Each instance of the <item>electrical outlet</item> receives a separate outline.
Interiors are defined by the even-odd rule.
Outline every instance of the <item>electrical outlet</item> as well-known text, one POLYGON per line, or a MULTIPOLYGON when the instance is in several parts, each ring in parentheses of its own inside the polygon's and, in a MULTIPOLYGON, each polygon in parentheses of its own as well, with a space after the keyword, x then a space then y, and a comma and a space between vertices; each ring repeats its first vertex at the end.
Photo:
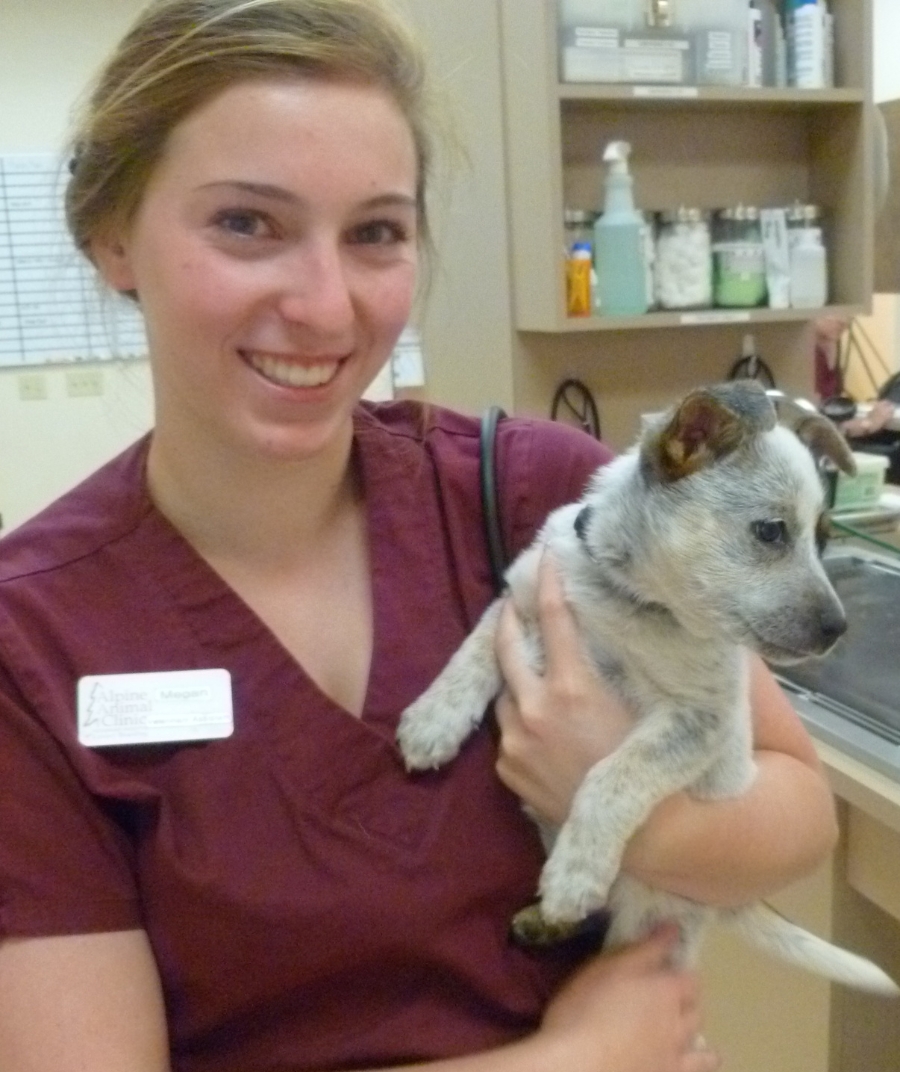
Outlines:
POLYGON ((47 381, 44 373, 33 372, 18 374, 18 392, 20 400, 45 400, 48 396, 47 381))
POLYGON ((69 397, 87 397, 103 395, 104 386, 102 369, 95 369, 85 368, 66 372, 66 392, 69 397))

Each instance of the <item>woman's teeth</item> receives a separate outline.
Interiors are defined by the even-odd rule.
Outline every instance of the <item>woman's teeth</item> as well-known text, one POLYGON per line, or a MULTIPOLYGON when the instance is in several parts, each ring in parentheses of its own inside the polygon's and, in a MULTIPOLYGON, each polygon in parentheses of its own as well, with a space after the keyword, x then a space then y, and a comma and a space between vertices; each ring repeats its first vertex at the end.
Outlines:
POLYGON ((337 372, 339 362, 334 360, 312 365, 304 365, 279 359, 271 356, 248 353, 247 358, 250 364, 267 379, 277 384, 294 387, 316 387, 328 383, 337 372))

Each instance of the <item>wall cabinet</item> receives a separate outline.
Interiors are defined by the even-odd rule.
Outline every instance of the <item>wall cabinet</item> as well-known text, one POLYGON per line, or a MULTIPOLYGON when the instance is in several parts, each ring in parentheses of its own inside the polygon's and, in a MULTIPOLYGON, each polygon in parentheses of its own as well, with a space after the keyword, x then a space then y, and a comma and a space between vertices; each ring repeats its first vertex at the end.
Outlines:
POLYGON ((599 208, 602 202, 601 152, 608 141, 621 138, 631 143, 637 207, 647 210, 673 209, 684 204, 711 209, 737 204, 787 205, 799 199, 823 206, 829 254, 831 313, 850 317, 869 310, 873 283, 874 190, 872 132, 871 0, 831 0, 835 21, 837 88, 824 90, 762 88, 566 84, 559 82, 557 0, 501 0, 508 176, 515 325, 520 331, 549 333, 676 327, 683 325, 807 321, 816 314, 810 310, 722 309, 685 312, 652 312, 636 318, 567 317, 565 305, 563 208, 599 208))

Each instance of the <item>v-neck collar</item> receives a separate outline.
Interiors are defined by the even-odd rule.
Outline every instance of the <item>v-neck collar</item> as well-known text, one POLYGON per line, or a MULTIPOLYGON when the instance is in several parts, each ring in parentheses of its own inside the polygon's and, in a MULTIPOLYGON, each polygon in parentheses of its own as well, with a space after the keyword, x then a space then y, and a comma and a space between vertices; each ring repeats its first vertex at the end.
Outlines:
POLYGON ((150 557, 157 565, 157 581, 169 594, 187 620, 196 639, 217 659, 231 653, 244 665, 254 664, 253 679, 277 681, 298 697, 297 709, 322 712, 329 718, 338 718, 364 733, 393 738, 399 712, 422 691, 438 668, 415 656, 411 650, 429 644, 429 633, 443 633, 443 624, 434 620, 436 609, 455 605, 456 597, 442 549, 443 528, 436 481, 422 449, 410 435, 388 431, 362 407, 355 414, 353 461, 358 468, 365 506, 372 590, 373 642, 366 695, 361 717, 354 716, 326 694, 254 611, 152 504, 145 517, 160 553, 150 557))

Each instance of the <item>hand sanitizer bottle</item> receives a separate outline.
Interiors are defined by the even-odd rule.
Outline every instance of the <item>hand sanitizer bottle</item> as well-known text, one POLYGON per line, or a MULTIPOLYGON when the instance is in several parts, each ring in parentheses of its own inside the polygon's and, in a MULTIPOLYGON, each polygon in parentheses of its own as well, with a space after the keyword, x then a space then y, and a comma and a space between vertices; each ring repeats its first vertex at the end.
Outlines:
POLYGON ((607 167, 604 210, 594 227, 599 305, 602 316, 630 316, 646 313, 648 306, 645 254, 644 220, 635 208, 632 189, 633 183, 628 166, 631 148, 628 142, 614 141, 607 146, 602 159, 607 167))

